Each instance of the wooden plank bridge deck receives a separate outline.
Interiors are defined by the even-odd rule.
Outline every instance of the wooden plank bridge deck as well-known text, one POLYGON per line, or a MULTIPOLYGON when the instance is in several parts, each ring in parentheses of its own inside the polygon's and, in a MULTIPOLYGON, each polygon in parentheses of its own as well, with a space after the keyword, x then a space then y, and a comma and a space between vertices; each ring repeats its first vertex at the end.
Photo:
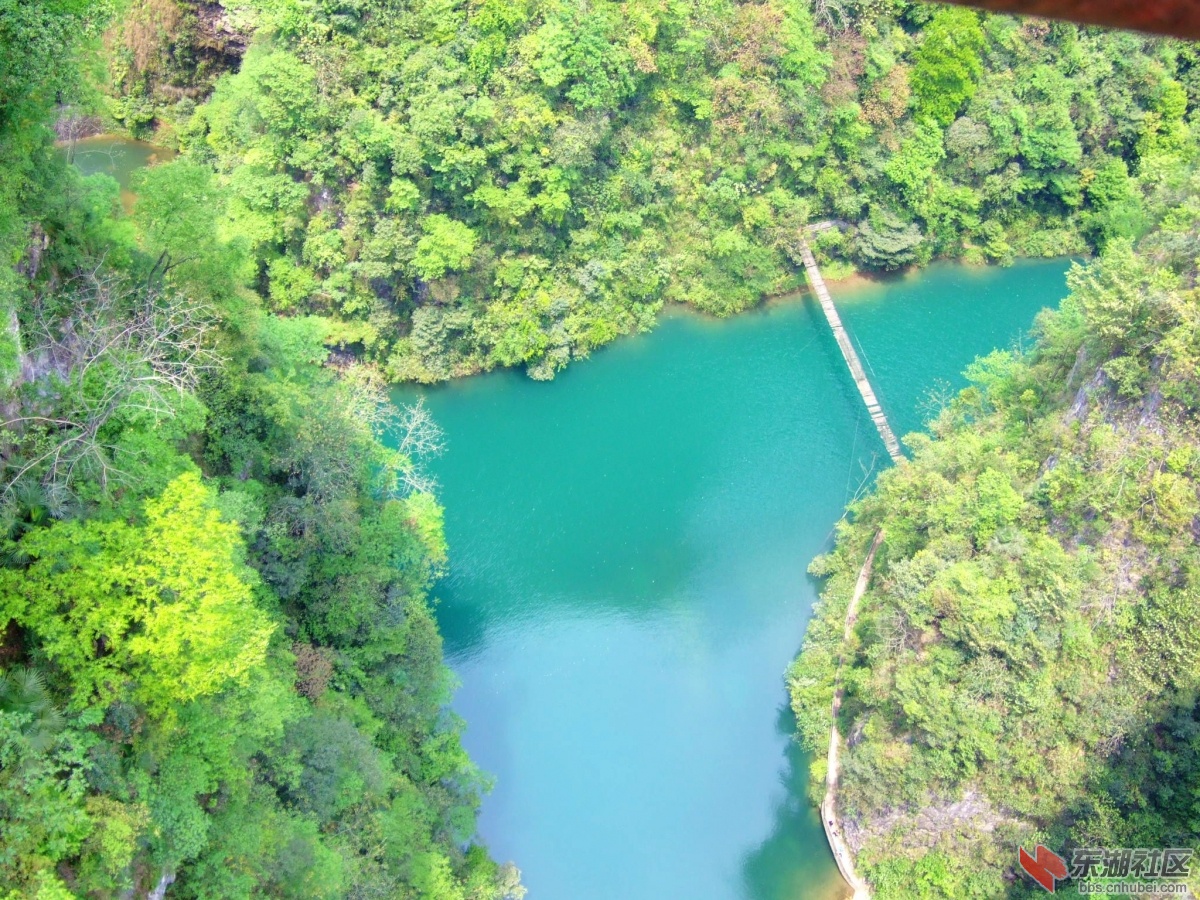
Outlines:
MULTIPOLYGON (((800 257, 811 285, 869 414, 893 462, 900 464, 905 458, 840 318, 806 238, 802 231, 790 249, 800 257)), ((827 761, 826 792, 820 807, 822 822, 837 865, 855 900, 871 900, 870 886, 856 871, 853 855, 841 828, 837 801, 839 788, 841 737, 837 725, 843 694, 842 672, 844 659, 839 657, 831 709, 831 730, 827 761)), ((884 537, 882 527, 875 535, 848 606, 844 626, 843 651, 850 638, 855 623, 858 605, 869 585, 874 559, 884 537)), ((809 226, 808 232, 817 232, 840 224, 832 221, 809 226)))
POLYGON ((872 420, 892 460, 897 463, 904 460, 899 443, 894 434, 863 368, 860 360, 846 332, 806 239, 800 234, 797 248, 811 284, 849 370, 872 420))

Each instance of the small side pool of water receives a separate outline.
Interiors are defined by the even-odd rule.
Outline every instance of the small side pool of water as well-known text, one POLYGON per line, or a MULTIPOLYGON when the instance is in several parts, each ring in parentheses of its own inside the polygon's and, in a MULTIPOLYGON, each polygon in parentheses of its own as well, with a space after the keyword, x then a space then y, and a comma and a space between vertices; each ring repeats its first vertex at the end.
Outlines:
POLYGON ((62 148, 85 176, 100 173, 109 175, 117 181, 121 190, 121 202, 127 212, 132 209, 135 199, 131 186, 133 173, 143 167, 169 161, 176 157, 176 151, 151 144, 115 135, 100 135, 79 140, 62 148))

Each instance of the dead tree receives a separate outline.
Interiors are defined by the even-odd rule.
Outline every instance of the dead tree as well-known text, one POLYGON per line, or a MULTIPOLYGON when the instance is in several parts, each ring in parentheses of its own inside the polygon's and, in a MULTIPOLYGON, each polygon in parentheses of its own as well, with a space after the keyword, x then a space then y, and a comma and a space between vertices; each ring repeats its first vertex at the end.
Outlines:
POLYGON ((16 483, 33 476, 43 484, 69 487, 85 476, 95 478, 105 491, 124 479, 118 448, 107 442, 106 427, 121 418, 144 415, 156 422, 174 417, 204 371, 218 362, 207 338, 213 322, 209 307, 149 284, 135 284, 96 268, 35 301, 33 321, 24 336, 29 347, 22 355, 23 381, 7 404, 14 412, 0 424, 0 464, 4 469, 2 498, 9 498, 16 483))

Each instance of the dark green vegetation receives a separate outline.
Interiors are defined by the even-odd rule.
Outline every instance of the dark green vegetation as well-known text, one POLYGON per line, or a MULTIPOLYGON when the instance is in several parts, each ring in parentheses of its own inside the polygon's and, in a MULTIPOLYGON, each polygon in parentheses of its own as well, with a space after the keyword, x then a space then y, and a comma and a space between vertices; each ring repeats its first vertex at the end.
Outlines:
POLYGON ((514 870, 494 864, 471 840, 481 779, 459 746, 457 721, 445 711, 450 680, 425 592, 446 557, 439 506, 419 462, 440 440, 423 408, 395 411, 373 375, 354 367, 328 368, 322 320, 269 316, 250 287, 255 267, 246 241, 226 231, 227 190, 201 165, 186 160, 144 171, 133 217, 121 215, 116 182, 103 174, 84 178, 53 147, 54 101, 79 96, 83 50, 102 30, 105 8, 82 0, 0 0, 0 346, 0 897, 54 900, 71 897, 170 897, 425 898, 488 900, 521 894, 514 870))
POLYGON ((1031 350, 990 354, 968 370, 972 385, 948 403, 931 424, 932 434, 909 437, 913 460, 882 475, 874 493, 853 506, 834 552, 813 565, 830 580, 789 681, 802 736, 814 749, 827 746, 833 675, 839 653, 846 652, 846 697, 839 725, 850 746, 844 754, 841 802, 861 867, 882 898, 982 898, 1035 896, 1043 890, 1016 876, 1016 844, 1042 842, 1051 847, 1196 847, 1200 842, 1200 471, 1200 292, 1196 289, 1200 251, 1200 176, 1194 139, 1181 148, 1145 150, 1129 202, 1152 228, 1136 243, 1114 238, 1098 260, 1069 274, 1070 294, 1058 311, 1041 315, 1031 350), (848 647, 841 642, 846 604, 873 534, 882 526, 886 535, 848 647))
POLYGON ((1103 249, 1030 355, 997 354, 975 368, 976 387, 949 405, 913 464, 884 478, 824 567, 837 577, 793 683, 802 726, 813 741, 823 732, 844 585, 877 523, 890 535, 855 643, 847 706, 847 805, 862 824, 864 868, 892 896, 1003 894, 1013 835, 1118 844, 1195 841, 1195 433, 1195 194, 1189 113, 1200 98, 1195 47, 892 0, 548 2, 448 0, 0 0, 0 666, 0 886, 14 897, 229 896, 494 898, 519 893, 514 874, 471 843, 480 779, 461 749, 426 591, 445 560, 440 511, 420 462, 440 441, 423 409, 394 411, 380 387, 386 379, 430 381, 515 364, 541 379, 621 333, 648 327, 666 300, 728 315, 798 282, 787 248, 806 221, 839 219, 817 242, 830 269, 893 269, 945 255, 983 262, 1103 249), (52 124, 75 136, 89 114, 184 150, 183 159, 142 172, 128 217, 111 178, 80 176, 54 150, 52 124), (969 788, 976 829, 937 805, 969 788), (904 812, 932 805, 933 825, 904 812))
MULTIPOLYGON (((1141 228, 1128 179, 1148 153, 1180 143, 1185 111, 1200 93, 1197 50, 1186 45, 895 0, 637 0, 578 3, 524 0, 321 0, 243 0, 229 4, 228 25, 254 37, 237 74, 218 81, 210 102, 166 102, 160 80, 119 72, 117 109, 154 108, 165 131, 233 191, 227 227, 247 241, 257 284, 275 312, 316 314, 328 321, 329 338, 380 365, 391 380, 434 381, 498 366, 523 365, 540 379, 623 332, 649 327, 664 301, 678 301, 724 316, 798 283, 785 249, 804 222, 833 217, 848 226, 824 232, 818 249, 835 274, 853 265, 889 270, 941 256, 987 261, 1081 252, 1141 228)), ((183 52, 168 41, 153 59, 160 73, 183 52)), ((175 0, 143 0, 137 9, 170 7, 175 0)))

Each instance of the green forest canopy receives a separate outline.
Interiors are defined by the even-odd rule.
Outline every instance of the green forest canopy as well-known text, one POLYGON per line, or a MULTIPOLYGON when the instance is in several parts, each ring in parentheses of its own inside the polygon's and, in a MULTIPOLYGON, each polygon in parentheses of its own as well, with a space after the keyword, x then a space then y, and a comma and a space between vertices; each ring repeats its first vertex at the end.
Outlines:
POLYGON ((475 810, 486 783, 459 744, 460 723, 446 709, 451 683, 426 593, 447 559, 439 507, 421 463, 441 442, 425 409, 394 410, 376 373, 360 366, 327 367, 327 319, 269 315, 252 286, 256 263, 244 238, 229 231, 228 194, 205 165, 186 159, 144 172, 134 215, 122 215, 116 182, 104 175, 83 178, 54 146, 53 122, 60 99, 87 100, 89 75, 111 8, 82 0, 0 0, 0 300, 4 322, 0 399, 0 898, 49 900, 138 896, 324 898, 367 897, 499 900, 523 895, 515 868, 496 865, 473 839, 475 810))
POLYGON ((827 735, 831 664, 841 639, 837 604, 872 527, 886 520, 889 537, 859 631, 842 733, 858 735, 846 768, 848 807, 865 834, 859 862, 892 896, 995 896, 1015 890, 1000 840, 1039 833, 1057 841, 1195 841, 1195 671, 1189 524, 1195 521, 1195 128, 1200 76, 1193 45, 892 0, 568 3, 347 0, 231 0, 222 7, 172 0, 0 0, 0 409, 0 625, 0 884, 15 898, 120 897, 130 890, 188 896, 519 898, 519 876, 471 841, 483 779, 462 751, 427 591, 446 559, 440 508, 421 462, 440 442, 426 411, 389 406, 387 380, 431 381, 513 364, 542 379, 621 333, 650 327, 664 301, 728 315, 799 283, 788 249, 805 223, 833 218, 816 249, 831 272, 898 268, 944 255, 976 262, 1101 250, 1102 262, 1074 276, 1072 301, 1042 323, 1036 352, 988 358, 907 466, 883 478, 820 570, 834 576, 791 685, 803 734, 827 735), (116 183, 66 166, 51 126, 87 116, 184 149, 182 159, 141 173, 133 215, 122 215, 116 183), (881 815, 944 802, 970 790, 1001 824, 990 840, 876 827, 881 815), (997 729, 1017 714, 1025 731, 997 729))
MULTIPOLYGON (((303 0, 229 0, 226 21, 249 37, 240 70, 217 80, 211 99, 201 104, 169 87, 196 74, 179 41, 136 67, 132 49, 117 57, 110 110, 135 132, 178 143, 231 191, 226 230, 247 245, 267 307, 282 314, 313 313, 329 321, 330 339, 375 363, 392 380, 434 381, 498 366, 523 365, 539 379, 622 333, 649 327, 663 302, 682 302, 721 316, 799 284, 787 251, 806 222, 835 219, 846 227, 823 232, 819 251, 834 275, 852 266, 888 270, 944 256, 978 262, 1085 252, 1144 230, 1128 185, 1146 155, 1186 140, 1186 115, 1200 93, 1195 45, 901 0, 601 0, 588 4, 525 0, 307 2, 303 0)), ((125 47, 143 32, 128 23, 125 47)))

